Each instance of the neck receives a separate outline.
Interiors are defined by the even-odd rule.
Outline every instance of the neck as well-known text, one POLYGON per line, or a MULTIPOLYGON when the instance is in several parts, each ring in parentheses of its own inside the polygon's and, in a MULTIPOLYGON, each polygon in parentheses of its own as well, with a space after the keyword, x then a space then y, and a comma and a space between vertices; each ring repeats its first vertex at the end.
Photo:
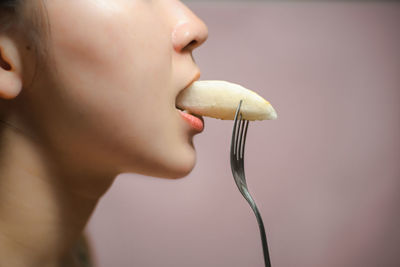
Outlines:
POLYGON ((0 134, 0 266, 57 266, 59 262, 80 236, 99 199, 111 185, 114 177, 107 175, 96 174, 78 165, 72 164, 46 149, 25 135, 11 128, 7 127, 1 129, 0 134))

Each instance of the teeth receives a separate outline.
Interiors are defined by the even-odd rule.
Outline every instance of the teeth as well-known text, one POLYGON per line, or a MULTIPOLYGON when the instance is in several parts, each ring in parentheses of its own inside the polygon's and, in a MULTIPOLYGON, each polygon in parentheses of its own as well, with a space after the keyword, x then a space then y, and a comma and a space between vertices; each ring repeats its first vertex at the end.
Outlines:
POLYGON ((177 107, 177 109, 184 113, 189 114, 195 116, 199 116, 197 115, 192 113, 187 110, 183 109, 177 107))
POLYGON ((176 106, 176 110, 177 109, 185 113, 190 114, 188 110, 183 109, 176 106))

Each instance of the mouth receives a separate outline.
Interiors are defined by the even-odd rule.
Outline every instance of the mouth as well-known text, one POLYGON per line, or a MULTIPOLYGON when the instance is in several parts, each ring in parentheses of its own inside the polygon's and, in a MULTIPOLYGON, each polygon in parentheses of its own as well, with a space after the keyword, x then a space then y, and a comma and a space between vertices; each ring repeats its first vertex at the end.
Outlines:
POLYGON ((196 132, 200 133, 201 132, 204 130, 204 121, 202 117, 195 114, 190 114, 188 111, 179 109, 177 107, 177 109, 180 114, 182 118, 190 127, 192 129, 196 132))
POLYGON ((196 72, 196 73, 193 77, 187 85, 186 83, 186 86, 177 93, 175 101, 175 107, 178 109, 183 111, 183 109, 179 108, 176 103, 176 100, 179 94, 186 89, 192 85, 195 81, 199 80, 200 76, 200 72, 196 72))
MULTIPOLYGON (((196 114, 191 113, 187 110, 185 110, 179 107, 178 107, 175 102, 175 107, 178 111, 183 119, 186 121, 193 130, 199 133, 203 131, 204 127, 204 119, 200 116, 196 114)), ((194 82, 198 80, 200 76, 200 75, 199 71, 190 82, 183 89, 178 92, 177 96, 194 82)))

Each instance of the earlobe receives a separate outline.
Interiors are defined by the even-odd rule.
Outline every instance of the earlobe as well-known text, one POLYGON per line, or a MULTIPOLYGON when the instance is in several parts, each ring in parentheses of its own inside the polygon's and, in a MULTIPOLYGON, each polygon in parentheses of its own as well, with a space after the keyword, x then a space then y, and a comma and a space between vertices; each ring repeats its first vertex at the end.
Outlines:
POLYGON ((7 99, 12 99, 19 95, 22 89, 21 63, 17 44, 10 38, 6 36, 0 36, 0 98, 7 99))

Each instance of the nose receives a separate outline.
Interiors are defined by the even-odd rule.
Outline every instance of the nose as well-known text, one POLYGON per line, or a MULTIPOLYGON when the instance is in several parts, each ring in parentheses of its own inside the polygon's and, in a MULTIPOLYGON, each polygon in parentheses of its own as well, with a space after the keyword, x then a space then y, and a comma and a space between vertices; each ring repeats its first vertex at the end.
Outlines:
POLYGON ((191 52, 191 51, 205 42, 208 36, 208 29, 205 23, 195 15, 192 11, 182 4, 181 8, 182 8, 178 19, 175 23, 172 33, 172 41, 174 50, 178 52, 187 51, 191 52))

